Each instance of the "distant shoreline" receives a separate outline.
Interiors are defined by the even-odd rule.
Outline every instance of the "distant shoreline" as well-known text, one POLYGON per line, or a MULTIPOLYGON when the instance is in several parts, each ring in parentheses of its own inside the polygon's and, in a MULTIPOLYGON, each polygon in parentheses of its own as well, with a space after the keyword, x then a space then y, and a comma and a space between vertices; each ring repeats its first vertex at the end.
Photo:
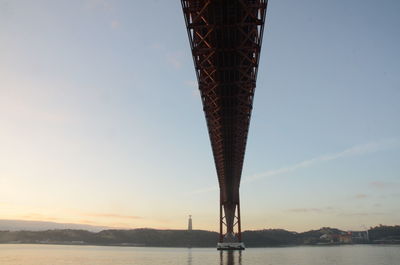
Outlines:
MULTIPOLYGON (((168 230, 146 229, 118 230, 113 229, 96 232, 91 232, 86 230, 66 229, 54 229, 56 230, 34 231, 0 231, 0 244, 34 244, 69 245, 115 246, 126 247, 215 247, 218 241, 219 234, 216 232, 200 230, 168 230)), ((325 227, 320 229, 300 233, 279 229, 270 229, 250 231, 245 231, 241 234, 246 247, 275 247, 298 246, 328 246, 347 245, 370 244, 378 245, 389 244, 400 245, 400 226, 383 226, 382 225, 370 229, 366 231, 344 231, 334 228, 325 227)))

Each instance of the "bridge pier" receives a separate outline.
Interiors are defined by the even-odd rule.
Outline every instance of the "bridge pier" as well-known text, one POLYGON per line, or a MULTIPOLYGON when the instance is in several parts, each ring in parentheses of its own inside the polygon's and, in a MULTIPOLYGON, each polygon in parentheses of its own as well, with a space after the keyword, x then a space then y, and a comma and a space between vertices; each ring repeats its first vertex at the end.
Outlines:
POLYGON ((242 241, 241 229, 240 206, 240 201, 234 202, 223 201, 223 197, 221 193, 220 200, 220 230, 219 241, 217 245, 217 250, 244 250, 245 248, 244 244, 242 241), (237 231, 235 234, 235 230, 237 231))

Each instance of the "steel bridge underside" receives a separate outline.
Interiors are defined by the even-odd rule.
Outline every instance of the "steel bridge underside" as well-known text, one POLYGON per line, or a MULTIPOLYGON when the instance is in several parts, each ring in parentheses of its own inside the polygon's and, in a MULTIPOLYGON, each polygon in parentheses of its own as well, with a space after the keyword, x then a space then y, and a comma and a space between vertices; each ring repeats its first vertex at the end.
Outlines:
POLYGON ((220 190, 220 243, 228 235, 235 235, 238 241, 241 240, 239 189, 254 95, 267 4, 267 0, 181 0, 198 81, 216 168, 220 190), (233 232, 237 224, 238 232, 233 232), (226 233, 223 232, 223 224, 226 228, 226 233))

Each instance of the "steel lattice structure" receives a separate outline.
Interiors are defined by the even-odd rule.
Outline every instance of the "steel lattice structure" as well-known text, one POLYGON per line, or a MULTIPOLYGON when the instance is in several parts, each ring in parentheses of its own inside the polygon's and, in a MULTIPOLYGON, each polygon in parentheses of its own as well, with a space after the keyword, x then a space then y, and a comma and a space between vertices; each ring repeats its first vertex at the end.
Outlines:
POLYGON ((236 240, 241 241, 241 235, 239 189, 254 94, 255 88, 265 19, 268 0, 181 0, 184 15, 196 72, 215 162, 220 190, 220 242, 228 240, 236 240), (238 231, 235 235, 234 231, 236 225, 238 231), (226 225, 226 232, 222 229, 226 225))

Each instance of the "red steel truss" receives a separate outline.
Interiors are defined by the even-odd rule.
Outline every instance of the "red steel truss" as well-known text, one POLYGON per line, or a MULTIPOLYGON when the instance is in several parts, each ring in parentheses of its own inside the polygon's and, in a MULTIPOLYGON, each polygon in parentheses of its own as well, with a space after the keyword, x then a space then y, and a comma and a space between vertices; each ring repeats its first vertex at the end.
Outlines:
POLYGON ((255 87, 265 19, 268 0, 181 0, 196 72, 215 162, 220 190, 220 242, 225 242, 241 241, 240 205, 239 200, 239 189, 251 113, 255 87), (233 231, 237 226, 237 234, 233 231))

